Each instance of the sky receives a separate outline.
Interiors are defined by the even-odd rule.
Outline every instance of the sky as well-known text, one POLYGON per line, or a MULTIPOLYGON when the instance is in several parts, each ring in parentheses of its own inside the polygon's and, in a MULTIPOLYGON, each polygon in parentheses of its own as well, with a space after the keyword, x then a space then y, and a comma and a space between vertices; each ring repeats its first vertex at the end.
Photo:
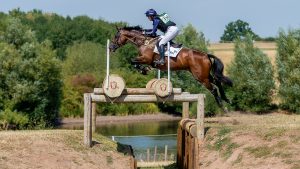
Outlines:
POLYGON ((289 29, 300 29, 300 0, 180 0, 104 0, 18 0, 0 0, 0 11, 6 13, 13 9, 18 8, 22 11, 29 11, 34 9, 38 9, 44 12, 52 12, 64 16, 73 16, 85 15, 95 19, 102 19, 111 22, 117 22, 121 21, 126 22, 131 26, 139 25, 145 28, 152 28, 152 23, 146 18, 144 14, 147 9, 151 8, 155 9, 158 13, 166 12, 177 25, 181 28, 190 23, 199 31, 203 32, 206 39, 211 42, 215 42, 219 41, 227 24, 233 21, 240 19, 248 23, 254 32, 261 37, 276 37, 280 29, 287 31, 289 29))

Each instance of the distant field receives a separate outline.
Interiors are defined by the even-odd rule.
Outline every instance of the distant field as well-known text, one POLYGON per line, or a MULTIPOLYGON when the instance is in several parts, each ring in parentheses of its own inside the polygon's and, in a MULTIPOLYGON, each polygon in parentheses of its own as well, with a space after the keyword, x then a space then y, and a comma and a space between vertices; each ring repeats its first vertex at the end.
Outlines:
MULTIPOLYGON (((215 55, 222 60, 225 66, 225 71, 226 73, 226 68, 231 62, 234 58, 234 44, 232 43, 212 43, 211 45, 210 43, 209 50, 215 55)), ((253 44, 264 52, 270 59, 272 64, 275 65, 275 58, 277 53, 276 49, 277 51, 276 43, 272 42, 256 42, 253 44)))

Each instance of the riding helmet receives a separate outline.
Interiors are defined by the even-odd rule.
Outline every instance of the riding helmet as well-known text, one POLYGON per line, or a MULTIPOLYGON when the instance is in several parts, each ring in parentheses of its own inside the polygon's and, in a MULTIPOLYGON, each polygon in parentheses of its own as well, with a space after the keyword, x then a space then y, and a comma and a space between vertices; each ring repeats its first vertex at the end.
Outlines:
POLYGON ((149 16, 153 16, 157 15, 157 13, 154 9, 150 9, 145 12, 145 13, 147 17, 149 16))

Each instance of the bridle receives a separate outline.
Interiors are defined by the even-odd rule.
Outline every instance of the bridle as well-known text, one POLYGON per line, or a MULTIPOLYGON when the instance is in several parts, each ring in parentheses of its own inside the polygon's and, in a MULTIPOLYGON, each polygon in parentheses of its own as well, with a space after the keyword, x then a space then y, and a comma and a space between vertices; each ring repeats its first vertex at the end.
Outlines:
MULTIPOLYGON (((141 44, 136 42, 136 40, 137 36, 130 37, 126 35, 123 34, 122 36, 127 40, 137 46, 140 46, 141 44)), ((120 36, 120 32, 118 30, 117 36, 116 34, 115 41, 113 43, 115 47, 119 48, 121 45, 117 43, 119 40, 120 36)), ((143 41, 145 40, 144 38, 143 41)))
MULTIPOLYGON (((141 45, 145 45, 147 46, 151 43, 159 38, 159 37, 148 39, 147 36, 143 36, 143 35, 140 36, 135 34, 131 32, 130 33, 131 35, 129 36, 125 34, 121 34, 119 29, 118 32, 116 36, 115 37, 114 42, 113 40, 110 46, 113 50, 114 51, 120 47, 124 45, 125 44, 119 44, 118 42, 121 36, 123 36, 125 39, 138 47, 143 46, 141 45)), ((136 31, 138 31, 137 29, 136 31)))

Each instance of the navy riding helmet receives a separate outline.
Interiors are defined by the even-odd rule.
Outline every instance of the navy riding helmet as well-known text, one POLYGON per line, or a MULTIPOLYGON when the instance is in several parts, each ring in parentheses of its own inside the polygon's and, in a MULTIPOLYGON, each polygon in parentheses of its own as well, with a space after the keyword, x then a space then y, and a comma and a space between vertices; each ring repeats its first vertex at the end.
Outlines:
POLYGON ((157 13, 154 9, 150 9, 145 12, 145 13, 147 17, 150 16, 156 16, 157 14, 157 13))

